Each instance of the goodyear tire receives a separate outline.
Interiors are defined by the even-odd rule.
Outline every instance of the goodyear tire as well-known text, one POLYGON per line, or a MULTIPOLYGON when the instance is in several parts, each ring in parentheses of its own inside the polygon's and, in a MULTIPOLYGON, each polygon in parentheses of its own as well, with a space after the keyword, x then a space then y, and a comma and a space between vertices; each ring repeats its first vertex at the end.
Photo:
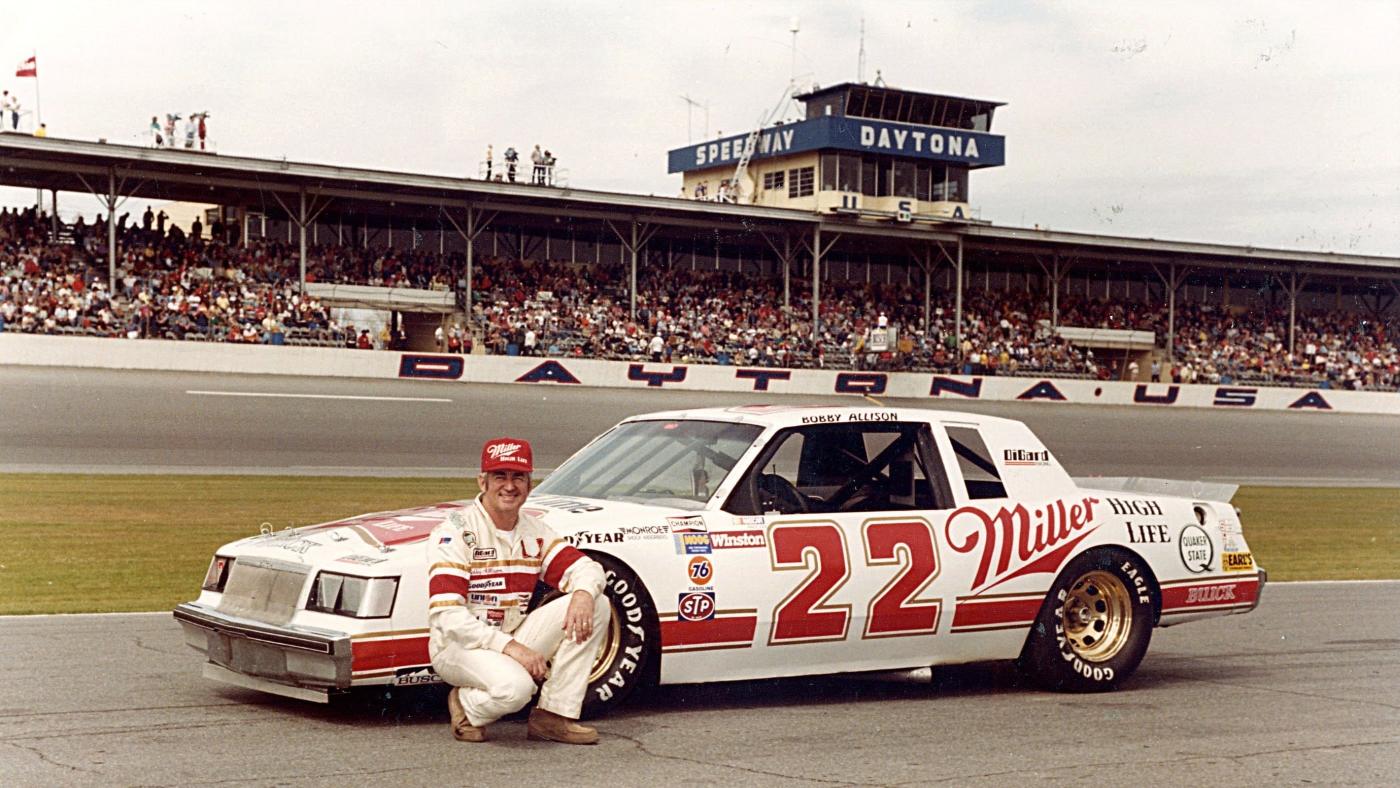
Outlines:
POLYGON ((612 606, 612 616, 597 658, 591 670, 583 708, 583 717, 589 718, 601 716, 615 709, 640 686, 654 683, 659 673, 660 638, 658 620, 649 594, 634 572, 621 562, 607 555, 591 554, 593 558, 601 563, 606 573, 606 590, 612 606))
POLYGON ((1022 652, 1020 664, 1040 685, 1056 691, 1089 692, 1112 690, 1135 671, 1147 650, 1155 622, 1155 582, 1142 559, 1117 548, 1100 548, 1077 557, 1060 573, 1047 595, 1022 652))

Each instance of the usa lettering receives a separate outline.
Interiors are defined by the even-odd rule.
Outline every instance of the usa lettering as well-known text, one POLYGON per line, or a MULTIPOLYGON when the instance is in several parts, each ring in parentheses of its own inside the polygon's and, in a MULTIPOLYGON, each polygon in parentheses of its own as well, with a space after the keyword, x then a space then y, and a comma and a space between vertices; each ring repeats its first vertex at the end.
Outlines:
POLYGON ((1125 525, 1130 543, 1140 544, 1144 543, 1148 544, 1167 543, 1171 541, 1166 524, 1148 524, 1127 522, 1125 525))
POLYGON ((1163 516, 1164 512, 1158 502, 1147 500, 1127 500, 1110 497, 1106 499, 1115 515, 1143 515, 1148 516, 1152 515, 1163 516))

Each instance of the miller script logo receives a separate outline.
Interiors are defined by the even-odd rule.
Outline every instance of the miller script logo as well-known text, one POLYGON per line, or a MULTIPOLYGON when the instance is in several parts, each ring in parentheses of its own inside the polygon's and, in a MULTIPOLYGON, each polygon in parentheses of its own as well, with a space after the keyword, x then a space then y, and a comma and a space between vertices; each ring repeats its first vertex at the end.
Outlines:
POLYGON ((517 459, 515 455, 523 446, 518 443, 502 443, 488 446, 487 454, 494 460, 512 460, 517 459))
POLYGON ((1010 579, 1029 574, 1055 572, 1072 549, 1095 529, 1093 507, 1100 502, 1098 498, 1086 497, 1079 502, 1068 504, 1061 499, 1030 510, 1021 504, 992 513, 975 506, 966 506, 953 512, 945 523, 945 537, 950 548, 959 553, 977 553, 979 557, 977 570, 970 588, 974 593, 980 593, 1010 579))

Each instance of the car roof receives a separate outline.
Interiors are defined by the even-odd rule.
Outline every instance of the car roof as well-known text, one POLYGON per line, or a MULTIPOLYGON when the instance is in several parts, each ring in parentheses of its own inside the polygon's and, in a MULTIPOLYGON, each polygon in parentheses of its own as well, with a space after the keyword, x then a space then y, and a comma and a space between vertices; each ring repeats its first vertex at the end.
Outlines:
POLYGON ((685 409, 641 414, 628 418, 624 422, 664 420, 684 421, 689 420, 731 422, 778 428, 820 423, 848 423, 888 421, 915 422, 958 422, 964 424, 993 424, 1020 423, 1013 420, 961 411, 955 411, 897 407, 869 404, 815 404, 811 405, 750 405, 685 409))

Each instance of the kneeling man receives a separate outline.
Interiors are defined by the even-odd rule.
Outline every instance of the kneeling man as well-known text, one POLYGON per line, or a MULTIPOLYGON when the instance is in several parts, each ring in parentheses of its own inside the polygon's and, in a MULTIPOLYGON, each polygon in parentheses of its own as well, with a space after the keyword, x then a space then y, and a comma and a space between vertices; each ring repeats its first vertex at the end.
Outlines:
POLYGON ((486 741, 486 725, 527 705, 541 681, 539 700, 528 721, 528 738, 589 745, 599 740, 595 729, 577 724, 586 690, 587 677, 610 619, 603 567, 560 538, 538 518, 519 512, 531 488, 532 454, 530 445, 521 439, 499 438, 486 442, 481 456, 480 494, 465 512, 456 512, 433 531, 429 541, 429 653, 436 673, 453 686, 448 697, 454 736, 460 741, 486 741), (524 610, 539 579, 566 594, 525 615, 524 610))

